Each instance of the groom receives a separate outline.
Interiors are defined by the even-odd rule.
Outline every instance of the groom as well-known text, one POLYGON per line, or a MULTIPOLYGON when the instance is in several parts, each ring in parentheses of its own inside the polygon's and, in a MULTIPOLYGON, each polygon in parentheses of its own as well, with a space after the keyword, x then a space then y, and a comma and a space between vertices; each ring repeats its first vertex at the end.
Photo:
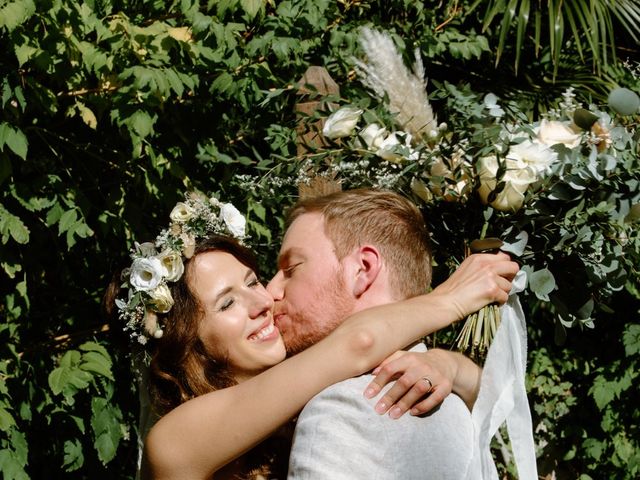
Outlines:
MULTIPOLYGON (((425 293, 431 280, 431 259, 426 228, 419 210, 405 198, 390 192, 363 189, 347 191, 301 201, 291 210, 278 262, 278 271, 267 287, 275 300, 275 320, 285 340, 289 354, 295 354, 325 337, 349 315, 363 309, 425 293)), ((387 416, 375 412, 386 412, 394 399, 384 396, 370 401, 362 394, 373 378, 370 374, 332 385, 312 399, 298 417, 289 466, 289 479, 456 479, 466 478, 471 455, 473 432, 469 409, 457 395, 449 395, 434 413, 420 417, 406 414, 396 420, 393 408, 387 416)), ((499 272, 511 279, 519 267, 503 255, 480 255, 466 261, 456 278, 459 285, 480 279, 478 286, 495 285, 499 272)), ((450 379, 469 404, 473 404, 479 378, 478 367, 460 354, 440 351, 438 359, 449 355, 447 371, 459 373, 450 379)), ((449 387, 435 380, 438 376, 430 374, 429 382, 418 379, 414 387, 423 392, 432 389, 433 404, 446 395, 449 387)), ((508 289, 503 280, 493 300, 506 301, 508 289)), ((456 299, 450 307, 459 311, 464 298, 456 299)))

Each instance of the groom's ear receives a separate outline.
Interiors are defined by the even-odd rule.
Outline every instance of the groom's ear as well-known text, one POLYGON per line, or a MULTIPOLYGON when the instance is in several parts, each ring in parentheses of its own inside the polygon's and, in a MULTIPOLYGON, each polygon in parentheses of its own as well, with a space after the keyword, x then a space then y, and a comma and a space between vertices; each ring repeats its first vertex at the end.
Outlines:
POLYGON ((375 281, 382 268, 382 258, 377 248, 370 245, 365 245, 359 247, 355 254, 355 259, 357 263, 355 273, 353 285, 353 293, 355 297, 359 297, 367 291, 375 281))

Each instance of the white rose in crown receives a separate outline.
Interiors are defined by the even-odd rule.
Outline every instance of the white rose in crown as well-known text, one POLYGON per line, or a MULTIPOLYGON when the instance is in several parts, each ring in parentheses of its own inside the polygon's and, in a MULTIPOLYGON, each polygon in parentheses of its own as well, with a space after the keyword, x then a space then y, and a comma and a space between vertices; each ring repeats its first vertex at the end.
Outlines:
POLYGON ((135 242, 135 248, 136 252, 142 256, 147 257, 155 256, 157 253, 157 251, 154 243, 150 242, 146 242, 142 243, 135 242))
POLYGON ((333 139, 350 136, 353 132, 358 122, 363 111, 353 107, 343 107, 330 115, 325 121, 322 133, 326 138, 333 139))
MULTIPOLYGON (((535 182, 537 178, 535 171, 528 167, 518 168, 514 161, 507 159, 506 164, 507 169, 502 179, 505 183, 504 189, 496 194, 496 198, 489 204, 496 209, 503 211, 517 211, 523 206, 526 191, 531 183, 535 182)), ((498 159, 494 156, 490 156, 481 158, 478 164, 478 172, 480 179, 480 187, 478 192, 484 204, 489 203, 489 195, 496 189, 497 183, 496 177, 499 166, 498 159)))
POLYGON ((387 134, 387 129, 383 127, 380 127, 377 123, 373 123, 368 125, 360 131, 359 135, 364 142, 367 149, 372 150, 376 150, 380 148, 387 134))
POLYGON ((160 260, 156 257, 135 258, 130 268, 130 284, 134 287, 136 291, 143 291, 148 292, 157 288, 160 283, 167 272, 166 269, 160 260))
POLYGON ((183 244, 182 254, 185 258, 190 259, 193 255, 195 253, 196 239, 193 235, 184 232, 180 234, 179 238, 182 240, 183 244))
POLYGON ((194 216, 194 212, 192 208, 187 204, 183 202, 178 202, 175 206, 170 214, 170 219, 175 222, 179 223, 183 223, 188 221, 194 216))
POLYGON ((226 203, 221 205, 220 216, 233 236, 240 238, 244 237, 245 233, 246 221, 245 217, 230 203, 226 203))
POLYGON ((151 304, 158 313, 165 313, 169 311, 172 307, 174 303, 170 290, 166 284, 160 284, 154 289, 148 292, 147 292, 152 299, 151 304))
POLYGON ((181 278, 181 277, 184 272, 184 265, 182 261, 181 255, 174 251, 170 250, 166 250, 157 257, 165 268, 167 273, 165 277, 167 281, 174 282, 181 278))
POLYGON ((575 132, 565 123, 558 121, 552 121, 542 120, 537 132, 537 139, 542 143, 549 146, 556 144, 562 144, 570 148, 574 148, 580 144, 581 139, 581 135, 575 132))

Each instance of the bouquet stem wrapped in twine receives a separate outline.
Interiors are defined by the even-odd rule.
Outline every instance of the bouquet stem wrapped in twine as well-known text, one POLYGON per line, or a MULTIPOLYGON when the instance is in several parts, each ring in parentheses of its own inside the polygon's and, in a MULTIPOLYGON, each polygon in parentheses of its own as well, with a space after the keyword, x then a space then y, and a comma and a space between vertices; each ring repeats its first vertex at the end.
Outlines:
MULTIPOLYGON (((494 303, 484 307, 478 311, 473 313, 467 317, 456 341, 456 347, 461 351, 468 352, 471 357, 475 359, 483 358, 486 354, 500 324, 500 306, 494 303)), ((471 243, 467 252, 467 256, 474 253, 497 253, 503 244, 502 240, 495 238, 488 238, 480 240, 475 240, 471 243)))

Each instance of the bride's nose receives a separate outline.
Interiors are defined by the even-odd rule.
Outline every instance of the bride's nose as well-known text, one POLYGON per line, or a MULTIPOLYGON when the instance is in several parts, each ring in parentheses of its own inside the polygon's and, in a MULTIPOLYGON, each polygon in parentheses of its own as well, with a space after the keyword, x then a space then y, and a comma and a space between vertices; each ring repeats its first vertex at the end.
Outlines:
POLYGON ((260 316, 272 310, 274 305, 274 301, 272 296, 267 291, 264 287, 261 286, 254 290, 252 296, 249 310, 249 314, 251 318, 255 318, 260 316))

